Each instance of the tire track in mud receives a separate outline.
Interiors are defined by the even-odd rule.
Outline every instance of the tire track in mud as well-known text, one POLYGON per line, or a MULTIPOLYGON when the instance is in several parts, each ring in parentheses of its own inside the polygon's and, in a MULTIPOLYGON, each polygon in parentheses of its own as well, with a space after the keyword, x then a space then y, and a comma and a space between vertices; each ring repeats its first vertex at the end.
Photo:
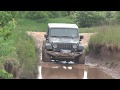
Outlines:
MULTIPOLYGON (((45 79, 50 78, 56 79, 54 78, 59 79, 69 78, 74 79, 78 79, 82 78, 80 79, 94 78, 94 76, 97 80, 98 79, 105 78, 105 79, 108 78, 108 79, 111 78, 113 78, 109 76, 101 71, 94 69, 99 66, 96 64, 91 64, 86 62, 86 65, 74 64, 63 64, 51 62, 51 63, 46 62, 42 62, 41 52, 42 48, 42 40, 43 42, 45 32, 27 32, 28 35, 32 37, 35 42, 37 47, 39 50, 39 56, 40 62, 40 66, 38 66, 39 73, 38 75, 38 79, 43 79, 41 78, 45 79), (96 75, 88 73, 88 71, 95 72, 93 71, 97 72, 99 77, 96 77, 95 76, 97 76, 96 75), (60 74, 64 76, 62 77, 58 77, 60 74), (103 74, 103 78, 102 76, 103 74), (90 76, 91 75, 93 76, 90 76), (48 77, 45 77, 46 76, 48 77)), ((93 33, 82 33, 80 34, 84 36, 84 38, 81 42, 83 46, 84 45, 86 48, 88 45, 88 43, 91 35, 93 35, 93 33)))

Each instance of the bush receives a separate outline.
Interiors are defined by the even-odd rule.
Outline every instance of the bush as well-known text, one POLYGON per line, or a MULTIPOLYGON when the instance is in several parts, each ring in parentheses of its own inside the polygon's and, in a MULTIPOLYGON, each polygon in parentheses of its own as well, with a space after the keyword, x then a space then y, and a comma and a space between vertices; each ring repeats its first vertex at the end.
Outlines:
POLYGON ((2 27, 6 25, 7 23, 8 25, 8 22, 12 20, 12 17, 11 12, 7 11, 0 11, 0 27, 2 27))

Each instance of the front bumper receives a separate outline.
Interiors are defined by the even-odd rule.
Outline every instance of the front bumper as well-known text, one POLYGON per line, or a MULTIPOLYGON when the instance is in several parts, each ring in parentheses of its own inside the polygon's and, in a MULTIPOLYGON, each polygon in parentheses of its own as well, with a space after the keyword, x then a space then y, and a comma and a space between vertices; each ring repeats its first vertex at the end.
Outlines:
POLYGON ((82 52, 74 52, 68 53, 58 52, 50 51, 46 51, 47 53, 48 54, 57 59, 75 59, 75 57, 77 57, 82 54, 84 53, 82 52))

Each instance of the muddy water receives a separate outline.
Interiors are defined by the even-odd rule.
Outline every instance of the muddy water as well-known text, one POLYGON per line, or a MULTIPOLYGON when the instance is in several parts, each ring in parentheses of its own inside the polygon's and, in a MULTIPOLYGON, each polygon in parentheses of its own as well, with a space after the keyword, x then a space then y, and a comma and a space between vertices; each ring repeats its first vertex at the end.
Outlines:
POLYGON ((41 64, 38 69, 39 69, 39 72, 38 79, 113 79, 113 78, 102 71, 95 67, 91 67, 86 65, 74 64, 68 64, 52 63, 41 63, 41 64))

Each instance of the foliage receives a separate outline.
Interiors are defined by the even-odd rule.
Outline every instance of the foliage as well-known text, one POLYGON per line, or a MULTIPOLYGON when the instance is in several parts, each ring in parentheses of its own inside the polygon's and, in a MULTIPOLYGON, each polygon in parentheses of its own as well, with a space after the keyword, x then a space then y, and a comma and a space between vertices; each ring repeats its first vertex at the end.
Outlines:
POLYGON ((0 28, 0 37, 3 37, 5 41, 10 35, 11 35, 13 30, 14 30, 16 26, 16 22, 13 18, 11 22, 10 20, 4 27, 0 28))
POLYGON ((0 27, 2 27, 6 25, 7 23, 8 25, 8 22, 12 20, 12 17, 11 12, 7 11, 0 11, 0 27))
POLYGON ((11 55, 11 57, 14 56, 16 56, 15 50, 17 49, 12 45, 14 44, 14 40, 11 39, 11 40, 7 38, 10 37, 12 35, 12 31, 15 29, 15 25, 16 25, 14 18, 13 20, 8 22, 8 24, 7 24, 2 28, 0 28, 0 44, 1 42, 0 47, 0 56, 7 56, 11 55))
POLYGON ((71 11, 70 17, 74 19, 75 20, 79 27, 91 27, 95 26, 108 25, 113 24, 111 25, 115 24, 117 23, 115 22, 120 20, 118 19, 120 15, 116 13, 118 12, 119 13, 118 11, 71 11))
POLYGON ((7 78, 11 78, 14 76, 8 73, 8 72, 3 69, 4 65, 4 64, 6 61, 8 57, 15 58, 17 60, 16 48, 15 48, 14 44, 14 40, 9 38, 12 34, 12 32, 15 28, 16 26, 16 22, 12 17, 12 15, 10 11, 0 11, 0 78, 9 79, 7 78))
POLYGON ((14 77, 12 76, 14 75, 10 74, 3 69, 0 69, 0 79, 12 79, 14 77))
POLYGON ((101 24, 102 22, 105 18, 101 16, 98 12, 84 11, 79 12, 77 14, 76 21, 78 24, 78 26, 83 27, 91 27, 92 26, 101 24))

